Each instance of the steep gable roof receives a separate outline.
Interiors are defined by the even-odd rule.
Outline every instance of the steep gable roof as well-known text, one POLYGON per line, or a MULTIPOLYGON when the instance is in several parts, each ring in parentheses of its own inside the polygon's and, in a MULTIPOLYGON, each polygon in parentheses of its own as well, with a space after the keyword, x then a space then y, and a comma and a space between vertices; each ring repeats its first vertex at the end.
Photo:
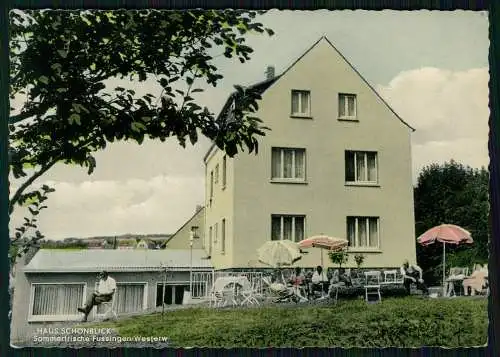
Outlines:
MULTIPOLYGON (((394 110, 380 95, 374 88, 361 74, 347 59, 333 44, 326 36, 322 36, 300 56, 280 74, 270 79, 268 79, 246 87, 248 89, 256 89, 259 94, 262 94, 282 77, 292 68, 315 47, 323 40, 327 42, 332 48, 345 62, 360 78, 392 113, 406 126, 413 132, 416 130, 400 117, 394 110)), ((225 115, 230 107, 233 100, 235 98, 236 92, 232 92, 226 101, 217 118, 218 119, 225 115)), ((212 151, 215 147, 215 143, 213 143, 205 155, 203 160, 205 162, 212 151)))

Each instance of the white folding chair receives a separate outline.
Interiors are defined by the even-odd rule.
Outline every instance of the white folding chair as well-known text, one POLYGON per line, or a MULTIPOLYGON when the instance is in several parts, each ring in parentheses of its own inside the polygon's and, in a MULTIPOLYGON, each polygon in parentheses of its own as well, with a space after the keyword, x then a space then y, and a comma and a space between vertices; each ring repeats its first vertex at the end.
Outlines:
POLYGON ((104 310, 103 316, 103 320, 117 319, 116 306, 116 297, 117 291, 115 290, 111 300, 106 302, 103 302, 100 304, 104 310))
POLYGON ((377 302, 382 300, 381 299, 380 285, 381 277, 381 272, 379 271, 367 271, 369 272, 365 272, 365 278, 366 282, 365 287, 365 298, 366 302, 369 302, 369 295, 373 295, 377 296, 377 302))

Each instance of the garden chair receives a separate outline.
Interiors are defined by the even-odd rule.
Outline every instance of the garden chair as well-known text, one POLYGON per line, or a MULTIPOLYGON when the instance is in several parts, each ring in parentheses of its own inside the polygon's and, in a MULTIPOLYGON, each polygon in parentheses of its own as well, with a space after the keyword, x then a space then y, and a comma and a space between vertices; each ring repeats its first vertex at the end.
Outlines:
POLYGON ((463 281, 468 275, 468 268, 460 267, 452 267, 449 272, 449 276, 446 280, 447 284, 446 289, 446 296, 458 295, 455 289, 455 284, 463 281))
POLYGON ((398 271, 396 270, 386 270, 382 273, 384 274, 384 279, 383 284, 389 285, 390 284, 397 284, 397 277, 398 271))
POLYGON ((102 302, 99 307, 99 308, 103 310, 103 321, 112 320, 110 319, 117 320, 116 303, 117 289, 115 289, 115 291, 113 295, 111 300, 107 302, 102 302))
POLYGON ((376 303, 377 302, 381 301, 380 283, 381 281, 381 272, 379 271, 369 271, 364 273, 365 275, 365 298, 366 302, 370 302, 369 297, 373 295, 377 297, 376 303))
POLYGON ((260 299, 264 298, 260 291, 259 286, 259 282, 257 279, 253 279, 253 281, 250 287, 244 287, 244 289, 240 292, 243 299, 241 303, 242 306, 251 305, 260 305, 260 303, 259 299, 260 299))
POLYGON ((462 284, 464 289, 464 295, 468 295, 469 287, 471 290, 471 296, 477 295, 476 293, 488 295, 489 291, 488 280, 488 276, 487 265, 486 268, 481 266, 477 267, 477 265, 475 270, 472 274, 464 279, 462 284))

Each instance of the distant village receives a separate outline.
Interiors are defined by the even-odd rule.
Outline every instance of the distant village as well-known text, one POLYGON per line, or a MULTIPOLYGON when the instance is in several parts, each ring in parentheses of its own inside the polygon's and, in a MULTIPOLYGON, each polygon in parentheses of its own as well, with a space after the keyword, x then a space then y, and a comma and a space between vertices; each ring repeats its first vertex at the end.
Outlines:
POLYGON ((101 236, 82 238, 71 237, 60 240, 52 240, 44 239, 39 242, 39 247, 47 249, 63 249, 67 248, 92 249, 165 249, 167 243, 172 236, 172 234, 123 234, 125 235, 111 236, 101 236))

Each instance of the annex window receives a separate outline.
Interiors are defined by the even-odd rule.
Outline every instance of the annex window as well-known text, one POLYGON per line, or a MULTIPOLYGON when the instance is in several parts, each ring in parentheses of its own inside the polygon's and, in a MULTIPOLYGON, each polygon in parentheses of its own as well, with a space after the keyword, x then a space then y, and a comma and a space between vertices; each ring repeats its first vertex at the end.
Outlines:
POLYGON ((225 249, 226 231, 226 219, 222 219, 221 224, 221 253, 223 254, 225 253, 225 249))
POLYGON ((32 302, 31 315, 34 317, 59 317, 63 319, 74 317, 78 318, 81 315, 77 312, 77 308, 83 305, 85 298, 85 283, 62 283, 60 284, 34 284, 31 286, 32 302))
POLYGON ((218 184, 219 178, 219 165, 218 163, 215 167, 214 174, 214 183, 217 184, 218 184))
POLYGON ((282 180, 290 180, 305 181, 305 149, 281 148, 272 148, 272 179, 282 180))
POLYGON ((223 190, 226 186, 227 180, 227 157, 225 156, 223 157, 222 166, 222 186, 223 190))
POLYGON ((356 95, 352 94, 346 94, 340 93, 338 99, 339 100, 338 105, 339 112, 338 114, 340 119, 356 119, 356 108, 357 104, 356 95))
POLYGON ((305 231, 305 216, 301 215, 272 215, 271 220, 271 240, 282 240, 286 239, 298 242, 304 239, 305 231))
POLYGON ((349 183, 357 182, 364 183, 378 183, 378 177, 377 152, 351 151, 345 151, 345 181, 349 183))
MULTIPOLYGON (((116 293, 115 294, 114 299, 117 299, 114 303, 114 307, 117 314, 124 313, 128 313, 140 311, 144 310, 146 308, 145 304, 146 284, 144 283, 117 283, 116 293)), ((97 314, 103 314, 105 308, 103 305, 99 305, 96 310, 97 314)))
POLYGON ((308 117, 311 113, 310 108, 310 102, 311 100, 310 91, 300 90, 292 90, 291 99, 291 116, 304 116, 308 117))
POLYGON ((378 217, 347 217, 347 236, 349 243, 349 247, 354 248, 369 248, 374 249, 379 248, 379 221, 380 221, 378 217))
POLYGON ((209 197, 209 202, 211 206, 213 199, 214 177, 214 173, 212 170, 210 173, 210 180, 209 197))
POLYGON ((184 292, 189 290, 189 284, 174 284, 168 283, 164 285, 163 283, 157 283, 156 300, 156 307, 161 307, 163 304, 168 305, 182 305, 184 297, 184 292))
POLYGON ((217 243, 218 239, 218 223, 215 223, 214 228, 214 243, 217 243))

